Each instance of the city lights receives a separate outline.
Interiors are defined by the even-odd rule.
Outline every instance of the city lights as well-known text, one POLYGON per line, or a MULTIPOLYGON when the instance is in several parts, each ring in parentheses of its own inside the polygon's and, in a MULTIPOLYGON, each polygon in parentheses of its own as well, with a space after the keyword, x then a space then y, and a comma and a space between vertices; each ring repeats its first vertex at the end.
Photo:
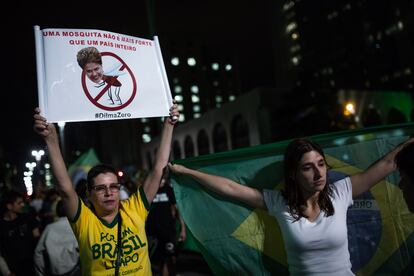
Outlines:
POLYGON ((344 115, 346 116, 350 116, 355 114, 355 105, 353 103, 349 102, 345 104, 344 115))
POLYGON ((45 154, 44 150, 38 150, 40 151, 34 150, 31 152, 32 156, 34 156, 37 162, 41 160, 41 157, 45 154))

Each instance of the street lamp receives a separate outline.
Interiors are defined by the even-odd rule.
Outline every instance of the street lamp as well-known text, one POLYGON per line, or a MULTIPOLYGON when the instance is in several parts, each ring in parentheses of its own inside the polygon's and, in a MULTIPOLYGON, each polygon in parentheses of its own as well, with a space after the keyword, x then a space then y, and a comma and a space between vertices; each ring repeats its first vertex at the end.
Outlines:
POLYGON ((45 154, 45 151, 41 149, 42 150, 32 150, 31 154, 34 158, 35 157, 36 162, 26 163, 26 167, 30 170, 28 171, 33 171, 33 175, 25 175, 25 178, 24 178, 26 189, 28 193, 30 196, 33 192, 33 186, 34 186, 32 181, 34 180, 35 185, 38 185, 37 182, 40 181, 43 174, 44 173, 41 167, 39 167, 42 156, 46 155, 45 154), (37 167, 36 171, 34 168, 37 167))
POLYGON ((40 161, 42 156, 45 154, 44 150, 38 150, 40 151, 33 150, 31 154, 32 154, 32 157, 33 155, 38 163, 40 161))

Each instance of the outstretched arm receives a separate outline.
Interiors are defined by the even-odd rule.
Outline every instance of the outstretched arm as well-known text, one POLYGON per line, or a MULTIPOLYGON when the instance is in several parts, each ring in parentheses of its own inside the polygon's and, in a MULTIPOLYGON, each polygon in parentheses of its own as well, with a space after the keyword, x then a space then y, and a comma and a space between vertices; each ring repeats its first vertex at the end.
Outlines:
POLYGON ((399 145, 394 149, 383 157, 374 163, 367 169, 361 173, 356 174, 351 176, 352 190, 352 194, 353 198, 358 196, 372 188, 376 184, 378 183, 388 175, 394 171, 396 167, 394 160, 396 155, 402 148, 406 144, 414 142, 414 138, 412 138, 399 145))
POLYGON ((176 164, 169 164, 170 170, 174 173, 188 175, 192 177, 202 185, 208 189, 216 193, 225 197, 239 201, 247 204, 252 207, 266 209, 266 205, 265 204, 262 192, 256 189, 246 186, 242 185, 227 178, 219 176, 213 175, 198 171, 176 164))
POLYGON ((57 188, 62 199, 65 207, 66 213, 69 219, 73 219, 77 213, 78 203, 78 197, 74 189, 66 168, 60 149, 59 145, 59 141, 56 130, 54 125, 47 122, 46 118, 42 117, 40 114, 40 109, 36 107, 34 118, 34 129, 44 140, 47 146, 53 172, 56 178, 56 182, 57 188))
POLYGON ((159 147, 156 154, 155 163, 152 169, 145 180, 143 184, 143 188, 146 196, 149 203, 151 203, 155 196, 159 188, 164 168, 167 166, 169 159, 171 147, 171 143, 174 126, 176 122, 172 120, 173 116, 179 117, 179 114, 176 103, 170 108, 170 117, 165 119, 159 147))

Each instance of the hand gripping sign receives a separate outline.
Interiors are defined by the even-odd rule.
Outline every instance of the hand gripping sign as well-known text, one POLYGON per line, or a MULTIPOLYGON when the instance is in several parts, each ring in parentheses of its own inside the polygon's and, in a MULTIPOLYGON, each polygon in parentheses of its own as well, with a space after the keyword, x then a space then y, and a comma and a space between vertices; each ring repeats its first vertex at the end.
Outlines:
POLYGON ((171 94, 157 36, 151 40, 100 30, 74 29, 45 29, 41 30, 39 26, 35 26, 36 54, 39 106, 43 114, 50 122, 67 121, 86 121, 168 116, 172 101, 171 94))

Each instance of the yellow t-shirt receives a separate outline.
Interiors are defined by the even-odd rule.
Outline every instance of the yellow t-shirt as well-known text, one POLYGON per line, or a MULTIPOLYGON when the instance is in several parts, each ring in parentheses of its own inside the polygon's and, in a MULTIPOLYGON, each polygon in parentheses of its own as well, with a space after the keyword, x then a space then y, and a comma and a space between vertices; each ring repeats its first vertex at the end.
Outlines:
POLYGON ((119 275, 152 275, 150 262, 148 252, 148 244, 145 229, 145 223, 149 210, 149 205, 144 192, 142 187, 127 200, 120 202, 119 214, 115 218, 113 222, 109 224, 101 220, 80 200, 77 215, 71 223, 71 225, 79 244, 82 274, 84 276, 90 275, 97 276, 114 276, 117 253, 117 247, 116 249, 118 226, 118 216, 121 215, 122 219, 121 237, 122 243, 121 265, 119 271, 119 275))

